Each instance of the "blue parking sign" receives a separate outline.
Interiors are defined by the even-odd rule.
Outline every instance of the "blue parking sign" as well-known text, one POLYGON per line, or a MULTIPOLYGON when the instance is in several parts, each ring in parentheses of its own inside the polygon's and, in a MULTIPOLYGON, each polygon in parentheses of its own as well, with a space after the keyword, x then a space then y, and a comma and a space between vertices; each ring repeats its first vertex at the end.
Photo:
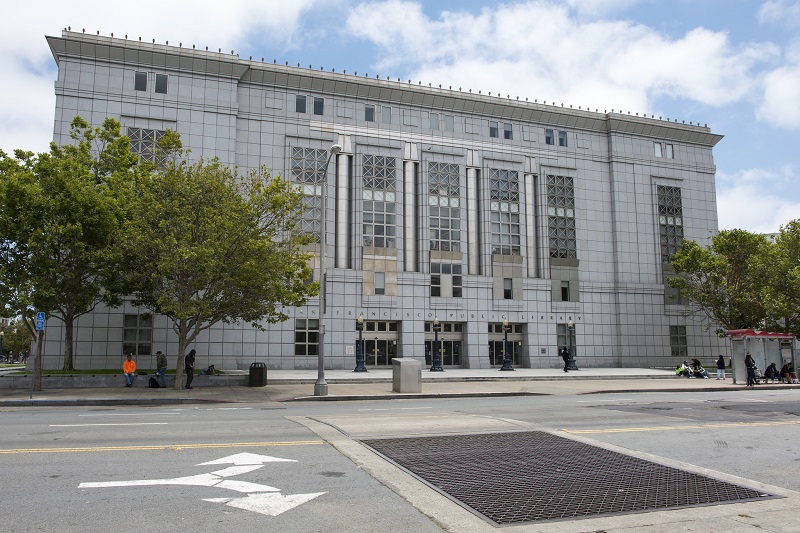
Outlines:
POLYGON ((44 329, 45 317, 45 312, 38 312, 36 316, 35 330, 40 331, 44 329))

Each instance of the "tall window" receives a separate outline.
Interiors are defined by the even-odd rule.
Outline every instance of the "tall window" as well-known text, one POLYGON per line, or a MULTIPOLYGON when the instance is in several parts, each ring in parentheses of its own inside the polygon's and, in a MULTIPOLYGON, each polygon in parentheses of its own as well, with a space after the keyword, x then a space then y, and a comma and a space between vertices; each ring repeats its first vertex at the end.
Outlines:
POLYGON ((305 95, 297 95, 296 98, 296 112, 299 113, 306 113, 306 99, 307 99, 305 95))
POLYGON ((554 130, 552 129, 545 129, 545 136, 546 144, 549 145, 553 145, 555 144, 554 137, 554 130))
POLYGON ((364 246, 373 246, 381 248, 394 248, 396 244, 396 168, 395 158, 390 157, 363 155, 363 214, 362 241, 364 246))
POLYGON ((445 115, 443 116, 444 120, 444 130, 448 132, 453 132, 454 130, 454 116, 450 115, 445 115))
POLYGON ((659 226, 662 261, 668 262, 670 258, 681 246, 683 237, 682 214, 681 189, 676 187, 657 185, 659 217, 659 226))
POLYGON ((291 178, 293 182, 301 185, 304 195, 303 203, 304 207, 301 223, 301 229, 304 233, 315 235, 318 243, 320 238, 322 215, 322 200, 323 188, 326 184, 326 166, 328 154, 326 150, 297 147, 292 147, 291 168, 291 178))
POLYGON ((511 140, 513 139, 513 128, 512 124, 508 123, 504 123, 504 139, 511 140))
POLYGON ((493 138, 499 138, 499 131, 498 122, 489 121, 489 136, 493 138))
POLYGON ((493 254, 508 255, 521 255, 520 211, 519 205, 520 199, 518 172, 514 171, 489 168, 490 177, 491 243, 493 254))
POLYGON ((374 295, 385 295, 385 272, 374 272, 374 295))
POLYGON ((147 91, 147 72, 134 72, 134 89, 137 91, 147 91))
POLYGON ((385 124, 391 124, 391 107, 386 106, 382 106, 381 109, 381 122, 385 124))
POLYGON ((123 321, 123 344, 122 349, 123 355, 132 354, 135 356, 148 356, 152 354, 152 315, 148 314, 125 314, 123 321))
POLYGON ((503 278, 503 291, 504 299, 513 299, 513 278, 503 278))
POLYGON ((428 167, 430 223, 430 249, 446 251, 460 251, 460 183, 459 166, 455 164, 429 162, 428 167))
POLYGON ((314 97, 313 102, 314 107, 313 110, 313 114, 322 116, 324 113, 324 98, 314 97))
POLYGON ((365 105, 365 107, 364 120, 368 122, 374 122, 375 120, 375 106, 373 105, 365 105))
POLYGON ((318 355, 319 341, 319 320, 313 319, 295 319, 295 356, 314 356, 318 355))
POLYGON ((567 137, 567 132, 563 131, 558 131, 559 146, 563 147, 567 147, 568 146, 567 137))
POLYGON ((549 245, 549 253, 551 258, 576 258, 576 239, 574 193, 573 181, 571 177, 547 175, 547 202, 549 245))
POLYGON ((137 155, 140 161, 148 161, 154 163, 160 168, 165 164, 166 158, 158 142, 161 137, 165 134, 165 131, 151 129, 135 128, 129 127, 127 130, 127 135, 130 141, 131 152, 137 155))
POLYGON ((688 347, 686 330, 686 326, 678 325, 678 326, 669 326, 670 334, 670 344, 672 357, 679 358, 686 358, 688 354, 688 347))
POLYGON ((156 74, 155 93, 167 94, 168 82, 168 75, 162 74, 156 74))
POLYGON ((570 299, 570 282, 568 281, 561 281, 561 300, 566 302, 571 300, 570 299))
POLYGON ((439 118, 439 114, 437 113, 431 113, 430 116, 430 129, 435 130, 439 130, 440 128, 439 118))

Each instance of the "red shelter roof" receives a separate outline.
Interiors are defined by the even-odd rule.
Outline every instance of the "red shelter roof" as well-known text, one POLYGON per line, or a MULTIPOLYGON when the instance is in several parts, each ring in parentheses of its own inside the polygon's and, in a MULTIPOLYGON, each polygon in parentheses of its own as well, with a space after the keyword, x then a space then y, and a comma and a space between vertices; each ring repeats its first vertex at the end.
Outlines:
POLYGON ((727 330, 727 336, 733 339, 748 337, 753 338, 763 338, 786 339, 793 339, 795 336, 789 333, 774 332, 762 331, 750 329, 740 329, 736 330, 727 330))

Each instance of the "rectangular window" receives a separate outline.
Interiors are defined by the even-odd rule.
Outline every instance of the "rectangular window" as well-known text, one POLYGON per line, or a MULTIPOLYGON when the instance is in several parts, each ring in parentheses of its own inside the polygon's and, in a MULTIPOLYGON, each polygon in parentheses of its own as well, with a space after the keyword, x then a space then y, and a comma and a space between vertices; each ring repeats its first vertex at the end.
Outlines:
POLYGON ((655 143, 654 144, 654 154, 656 158, 661 158, 663 157, 662 148, 662 144, 657 142, 655 143))
POLYGON ((313 319, 295 319, 295 356, 317 356, 319 347, 319 320, 313 319))
POLYGON ((385 295, 385 272, 374 272, 374 295, 385 295))
POLYGON ((381 108, 382 116, 382 123, 387 124, 391 124, 391 107, 386 106, 382 106, 381 108))
POLYGON ((139 161, 148 161, 154 163, 161 169, 166 162, 165 155, 161 149, 158 141, 166 132, 152 129, 132 128, 127 128, 127 135, 129 139, 131 152, 139 157, 139 161))
POLYGON ((559 350, 569 345, 568 332, 567 324, 563 323, 556 324, 557 340, 557 346, 559 350))
POLYGON ((372 246, 380 248, 395 248, 396 244, 396 159, 391 157, 363 155, 362 165, 363 179, 363 188, 362 192, 363 208, 362 242, 363 246, 372 246))
POLYGON ((168 75, 162 74, 156 74, 155 93, 163 94, 167 94, 168 82, 168 75))
POLYGON ((429 245, 431 250, 452 251, 460 251, 460 224, 461 220, 460 201, 460 176, 459 165, 447 163, 428 162, 428 183, 429 221, 430 225, 429 234, 429 245))
POLYGON ((498 124, 499 123, 490 121, 489 124, 489 136, 493 138, 499 138, 499 131, 498 124))
POLYGON ((440 263, 431 263, 430 267, 431 271, 431 280, 430 297, 447 297, 462 298, 462 264, 440 263), (443 290, 443 285, 450 288, 451 292, 443 290))
POLYGON ((147 91, 147 72, 135 72, 135 87, 134 87, 136 91, 147 91))
POLYGON ((670 326, 670 340, 671 354, 673 358, 686 358, 688 354, 688 347, 686 330, 686 326, 670 326))
POLYGON ((122 351, 123 355, 133 354, 135 357, 150 356, 152 353, 151 349, 152 335, 152 315, 148 314, 125 314, 123 321, 123 342, 122 351))
POLYGON ((490 188, 491 244, 491 253, 498 255, 520 255, 521 249, 520 194, 519 176, 517 171, 489 168, 490 188))
POLYGON ((554 137, 554 130, 552 129, 547 129, 545 130, 546 144, 549 145, 553 145, 555 144, 554 137))
POLYGON ((326 163, 328 155, 327 150, 298 147, 292 147, 291 166, 291 181, 300 185, 304 194, 303 203, 304 208, 301 217, 301 230, 306 234, 315 236, 316 243, 320 240, 322 209, 322 198, 323 188, 326 184, 326 163))
POLYGON ((503 278, 503 291, 504 299, 513 299, 513 280, 510 278, 503 278))
POLYGON ((513 140, 513 128, 512 124, 508 123, 504 123, 504 139, 509 140, 513 140))
POLYGON ((662 262, 669 262, 671 256, 681 247, 683 237, 681 188, 658 185, 657 187, 659 218, 659 229, 662 258, 662 262))
POLYGON ((430 129, 434 130, 438 130, 440 129, 439 120, 439 115, 436 113, 431 113, 430 116, 430 129))
POLYGON ((296 98, 296 112, 299 113, 306 113, 306 96, 302 95, 297 95, 296 98))
POLYGON ((577 258, 576 245, 576 232, 574 186, 572 177, 553 175, 546 175, 547 199, 548 233, 550 253, 550 258, 565 258, 572 259, 577 258))
POLYGON ((570 300, 570 286, 569 281, 562 281, 561 284, 561 300, 565 302, 571 301, 570 300))
POLYGON ((374 122, 375 120, 375 106, 373 105, 365 105, 365 109, 364 120, 368 122, 374 122))
POLYGON ((656 158, 661 158, 663 157, 672 159, 674 158, 673 151, 673 144, 658 143, 654 143, 654 154, 656 158))
POLYGON ((454 130, 454 117, 450 115, 444 115, 444 130, 448 132, 453 132, 454 130))
POLYGON ((566 147, 568 146, 567 139, 567 132, 563 131, 558 131, 559 146, 566 147))
POLYGON ((666 144, 665 147, 666 148, 665 153, 666 158, 670 158, 670 159, 674 158, 673 153, 673 145, 671 144, 666 144))
POLYGON ((322 116, 324 113, 324 98, 314 97, 314 108, 313 112, 315 116, 316 115, 322 116))

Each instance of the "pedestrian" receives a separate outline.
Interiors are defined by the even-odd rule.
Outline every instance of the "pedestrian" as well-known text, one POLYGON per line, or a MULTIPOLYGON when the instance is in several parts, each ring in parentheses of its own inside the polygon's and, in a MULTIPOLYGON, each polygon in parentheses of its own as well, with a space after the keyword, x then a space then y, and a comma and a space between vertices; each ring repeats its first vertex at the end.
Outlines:
POLYGON ((167 359, 165 355, 160 351, 156 351, 157 365, 157 369, 156 373, 160 378, 161 388, 166 388, 166 382, 165 375, 167 367, 167 359))
POLYGON ((747 375, 747 386, 753 387, 755 383, 755 374, 756 364, 750 352, 748 351, 745 358, 745 364, 747 375))
POLYGON ((722 354, 720 354, 718 359, 716 363, 717 367, 717 380, 725 380, 725 362, 724 358, 722 354))
POLYGON ((191 383, 192 383, 194 375, 193 373, 196 355, 195 349, 192 349, 185 357, 186 383, 185 389, 192 389, 191 383))
POLYGON ((561 353, 561 358, 563 359, 564 365, 563 371, 566 373, 568 371, 570 355, 569 349, 567 347, 563 347, 561 353))
POLYGON ((132 354, 128 354, 123 364, 123 370, 126 382, 125 387, 131 387, 136 370, 136 363, 132 359, 132 354))

